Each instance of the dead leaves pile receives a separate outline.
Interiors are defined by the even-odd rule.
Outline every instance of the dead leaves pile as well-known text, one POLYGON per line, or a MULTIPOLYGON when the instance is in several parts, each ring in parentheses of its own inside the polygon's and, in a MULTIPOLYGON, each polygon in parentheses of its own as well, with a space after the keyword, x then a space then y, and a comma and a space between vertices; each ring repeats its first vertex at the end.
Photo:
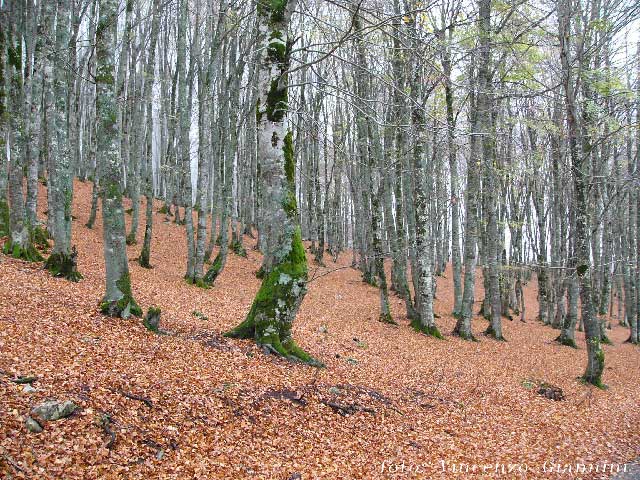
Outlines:
MULTIPOLYGON (((605 346, 607 391, 594 390, 576 381, 586 362, 582 336, 578 351, 553 343, 557 332, 534 322, 535 287, 526 287, 528 323, 504 321, 505 344, 480 336, 480 343, 465 342, 447 335, 443 342, 417 334, 408 326, 401 299, 394 298, 392 308, 399 327, 378 323, 378 292, 360 281, 359 273, 349 268, 350 252, 317 270, 293 330, 299 345, 327 365, 322 371, 266 355, 252 343, 225 339, 220 333, 236 325, 246 314, 259 285, 254 273, 261 263, 250 239, 245 239, 249 258, 231 255, 226 268, 213 289, 203 290, 183 282, 186 264, 184 228, 164 221, 164 215, 156 213, 150 271, 136 266, 140 245, 128 247, 134 295, 144 309, 159 305, 167 335, 150 334, 137 319, 121 320, 102 317, 97 311, 104 284, 100 217, 93 231, 84 227, 90 210, 91 184, 76 183, 74 235, 83 280, 78 285, 50 277, 41 267, 2 257, 0 261, 0 473, 15 478, 168 478, 262 478, 266 479, 313 478, 392 478, 383 471, 383 461, 429 466, 422 478, 451 478, 456 475, 440 470, 441 463, 526 463, 531 467, 525 478, 550 478, 539 469, 544 462, 624 462, 639 455, 640 351, 623 343, 627 330, 617 326, 609 334, 615 346, 605 346), (71 417, 48 425, 44 432, 32 435, 24 428, 24 417, 34 405, 49 398, 71 399, 80 407, 71 417), (532 377, 560 389, 565 400, 553 402, 525 384, 532 377), (36 375, 35 392, 28 393, 12 379, 36 375)), ((450 278, 438 278, 436 310, 442 333, 453 330, 451 311, 452 287, 450 278)), ((485 320, 475 319, 474 332, 485 330, 485 320)))

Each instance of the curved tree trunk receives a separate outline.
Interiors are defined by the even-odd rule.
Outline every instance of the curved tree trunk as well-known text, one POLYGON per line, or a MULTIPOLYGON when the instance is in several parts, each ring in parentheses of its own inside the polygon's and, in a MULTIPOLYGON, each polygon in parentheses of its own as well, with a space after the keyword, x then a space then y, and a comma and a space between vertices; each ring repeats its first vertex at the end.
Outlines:
POLYGON ((310 356, 296 345, 292 337, 291 327, 306 292, 307 272, 307 263, 298 220, 295 192, 295 163, 292 136, 287 127, 287 112, 288 90, 286 71, 289 65, 289 44, 287 31, 296 0, 273 2, 258 0, 258 30, 261 34, 259 42, 261 54, 259 71, 258 126, 258 152, 261 169, 261 181, 263 185, 264 219, 263 228, 264 278, 246 320, 225 335, 237 338, 253 338, 268 350, 286 357, 310 363, 317 363, 310 356))

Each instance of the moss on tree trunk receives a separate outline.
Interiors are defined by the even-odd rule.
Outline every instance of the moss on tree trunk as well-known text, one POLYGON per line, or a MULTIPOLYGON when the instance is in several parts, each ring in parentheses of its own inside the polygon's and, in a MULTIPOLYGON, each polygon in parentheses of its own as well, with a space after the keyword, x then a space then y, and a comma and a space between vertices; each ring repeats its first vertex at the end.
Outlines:
POLYGON ((262 283, 245 321, 224 335, 234 338, 252 338, 266 350, 289 359, 316 365, 322 365, 295 344, 292 335, 292 325, 306 292, 307 278, 307 262, 299 225, 295 191, 295 162, 292 135, 287 129, 286 120, 288 96, 287 75, 290 45, 285 36, 296 0, 258 1, 258 29, 261 33, 262 55, 259 71, 259 93, 256 116, 258 124, 258 152, 261 168, 260 179, 263 186, 264 228, 259 235, 265 239, 262 283))
POLYGON ((299 228, 297 226, 291 241, 289 254, 265 276, 247 318, 239 325, 224 335, 234 338, 251 338, 271 352, 281 355, 292 360, 297 360, 311 364, 320 364, 309 355, 296 345, 292 337, 291 328, 293 321, 306 292, 307 270, 307 262, 299 228))
POLYGON ((121 276, 120 280, 115 283, 122 295, 118 300, 104 300, 100 305, 100 309, 102 313, 113 317, 127 318, 132 315, 140 318, 143 314, 142 310, 133 297, 131 286, 129 273, 127 272, 121 276))
POLYGON ((32 262, 39 262, 45 260, 42 256, 31 242, 27 242, 26 246, 22 247, 19 243, 9 240, 4 244, 3 251, 4 254, 12 256, 13 258, 27 261, 32 262))
POLYGON ((77 269, 77 250, 73 247, 70 254, 67 254, 63 252, 53 253, 48 257, 45 263, 45 268, 51 272, 53 276, 65 278, 70 281, 77 282, 81 280, 82 276, 77 269))

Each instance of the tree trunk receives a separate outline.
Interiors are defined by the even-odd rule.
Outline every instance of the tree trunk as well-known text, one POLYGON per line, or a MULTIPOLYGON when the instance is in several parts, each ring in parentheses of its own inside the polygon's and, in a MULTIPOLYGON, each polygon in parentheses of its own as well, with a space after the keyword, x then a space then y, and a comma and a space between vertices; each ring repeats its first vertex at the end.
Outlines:
POLYGON ((261 181, 264 187, 263 250, 267 259, 264 263, 264 278, 246 320, 225 335, 237 338, 253 338, 267 350, 286 357, 309 363, 317 363, 314 359, 296 345, 292 337, 291 327, 306 292, 307 266, 305 251, 302 242, 295 198, 295 161, 291 133, 287 131, 287 109, 288 95, 287 74, 290 45, 287 32, 291 16, 297 1, 269 2, 260 0, 257 9, 260 52, 258 115, 258 152, 261 168, 261 181))
MULTIPOLYGON (((583 153, 579 151, 580 134, 577 119, 576 92, 573 75, 571 68, 572 62, 570 58, 571 12, 571 7, 568 0, 558 0, 558 16, 560 40, 560 56, 562 71, 562 83, 564 91, 569 140, 569 147, 575 199, 575 243, 576 272, 580 285, 580 294, 582 317, 584 325, 587 348, 587 366, 582 380, 602 388, 602 375, 604 368, 604 353, 600 344, 600 332, 592 300, 591 277, 590 236, 588 217, 588 207, 587 190, 589 183, 587 175, 587 167, 583 153)), ((578 63, 582 63, 583 59, 578 58, 578 63)))
POLYGON ((96 60, 97 64, 96 87, 96 107, 98 126, 98 161, 101 166, 103 227, 104 254, 106 270, 106 292, 101 305, 101 311, 106 314, 126 318, 132 315, 141 316, 142 312, 133 297, 127 257, 125 223, 121 183, 122 161, 118 153, 118 129, 119 105, 115 97, 115 63, 114 58, 118 11, 117 0, 101 0, 99 20, 96 35, 96 60))
MULTIPOLYGON (((23 191, 23 163, 25 148, 23 113, 24 94, 22 72, 22 38, 20 28, 16 23, 21 17, 18 11, 8 14, 4 10, 1 14, 8 19, 3 37, 0 41, 5 42, 7 55, 6 70, 6 77, 8 84, 8 112, 9 169, 8 194, 10 211, 9 222, 9 240, 5 242, 3 250, 5 254, 28 261, 41 261, 42 257, 35 248, 31 240, 31 233, 26 221, 23 191)), ((5 8, 20 8, 18 5, 5 5, 5 8)))

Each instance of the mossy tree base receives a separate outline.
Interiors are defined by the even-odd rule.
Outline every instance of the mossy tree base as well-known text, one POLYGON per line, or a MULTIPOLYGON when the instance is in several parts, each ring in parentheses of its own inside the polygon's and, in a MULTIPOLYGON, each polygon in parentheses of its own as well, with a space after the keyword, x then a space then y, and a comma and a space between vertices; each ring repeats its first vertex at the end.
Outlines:
POLYGON ((28 242, 26 246, 24 247, 20 245, 9 240, 4 245, 3 250, 3 254, 12 256, 13 258, 31 262, 40 262, 44 260, 44 259, 40 253, 31 242, 28 242))
POLYGON ((223 334, 226 337, 240 339, 253 339, 268 353, 283 357, 294 362, 299 362, 318 367, 324 367, 324 364, 315 359, 297 345, 290 336, 285 340, 281 339, 277 332, 268 333, 266 328, 261 334, 257 334, 256 327, 248 323, 248 319, 235 328, 223 334))
POLYGON ((103 314, 113 317, 128 318, 131 316, 142 317, 143 313, 142 310, 133 297, 129 273, 127 271, 116 283, 119 291, 122 296, 116 300, 104 299, 100 305, 100 309, 103 314))
POLYGON ((185 279, 188 284, 193 285, 199 288, 208 289, 211 287, 210 285, 205 282, 203 278, 196 278, 185 276, 185 279))
POLYGON ((77 264, 76 257, 75 248, 70 255, 63 253, 52 253, 45 262, 45 268, 50 271, 54 277, 61 277, 73 282, 78 282, 83 278, 77 269, 77 264))
POLYGON ((506 340, 503 335, 498 335, 492 325, 489 325, 485 331, 484 333, 488 336, 495 339, 496 340, 506 342, 506 340))
POLYGON ((235 254, 244 258, 248 257, 247 256, 247 252, 243 245, 241 241, 237 240, 230 242, 229 248, 235 253, 235 254))
POLYGON ((418 319, 413 319, 410 324, 414 331, 439 339, 444 339, 443 335, 439 331, 436 325, 431 326, 427 326, 422 324, 418 319))
POLYGON ((202 279, 202 283, 207 287, 212 286, 219 275, 222 271, 224 264, 223 258, 221 253, 218 253, 214 261, 207 271, 202 279))
POLYGON ((555 339, 556 343, 557 342, 561 345, 570 347, 576 349, 578 348, 576 343, 574 339, 562 334, 555 339))
POLYGON ((151 269, 153 268, 151 264, 150 263, 150 254, 148 250, 149 249, 143 248, 138 259, 138 262, 140 266, 147 269, 151 269))
POLYGON ((607 390, 608 386, 602 382, 599 376, 588 376, 584 375, 580 377, 579 376, 579 381, 584 384, 592 385, 599 389, 603 390, 607 390))
POLYGON ((452 335, 456 336, 466 341, 471 341, 476 342, 478 341, 476 337, 470 332, 465 331, 456 326, 453 331, 452 335))
POLYGON ((398 325, 398 323, 393 319, 392 315, 388 312, 386 313, 381 313, 379 316, 379 320, 380 322, 392 325, 398 325))
POLYGON ((588 361, 587 368, 584 375, 580 379, 585 383, 593 385, 601 389, 607 388, 602 382, 602 375, 604 371, 605 361, 605 354, 600 344, 599 339, 596 337, 587 340, 588 361))
POLYGON ((291 243, 291 249, 283 261, 276 265, 264 278, 246 319, 235 328, 225 333, 225 337, 244 339, 253 339, 267 351, 278 355, 293 361, 297 361, 316 366, 322 366, 322 364, 296 345, 291 335, 291 325, 306 292, 307 265, 305 253, 300 234, 300 229, 296 227, 291 243))
POLYGON ((159 327, 161 314, 161 309, 156 307, 150 307, 148 311, 143 320, 143 325, 150 331, 157 333, 162 333, 159 327))
POLYGON ((117 301, 103 301, 100 305, 100 311, 107 316, 124 318, 125 319, 131 316, 142 317, 143 313, 142 310, 133 298, 129 296, 126 296, 117 301))
POLYGON ((132 246, 137 244, 137 240, 135 234, 129 234, 126 238, 126 243, 128 246, 132 246))

